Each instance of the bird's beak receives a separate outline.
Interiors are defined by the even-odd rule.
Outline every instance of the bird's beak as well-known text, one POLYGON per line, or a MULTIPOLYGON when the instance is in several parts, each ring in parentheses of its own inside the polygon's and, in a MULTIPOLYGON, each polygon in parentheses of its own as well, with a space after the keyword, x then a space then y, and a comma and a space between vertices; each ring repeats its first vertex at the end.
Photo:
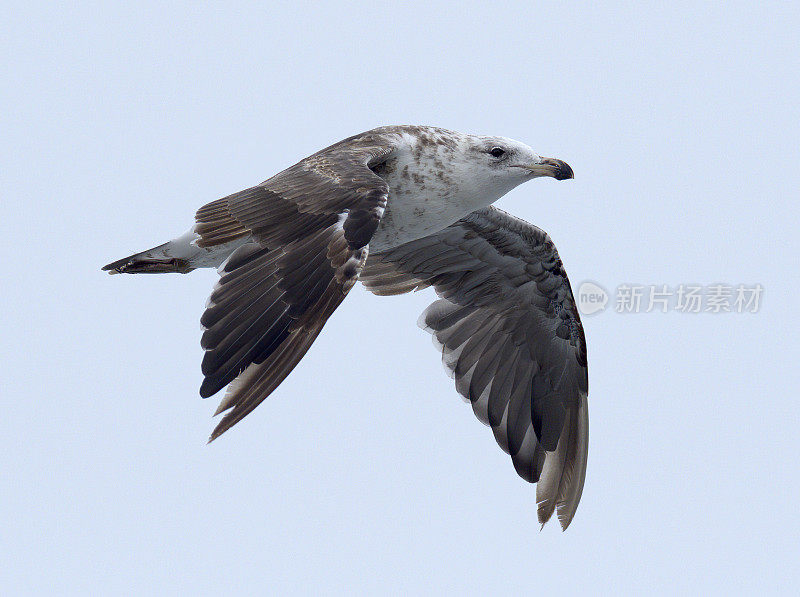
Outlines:
POLYGON ((540 158, 539 162, 531 165, 519 166, 530 171, 536 176, 549 176, 558 180, 573 179, 574 175, 572 168, 565 162, 561 160, 552 158, 540 158))

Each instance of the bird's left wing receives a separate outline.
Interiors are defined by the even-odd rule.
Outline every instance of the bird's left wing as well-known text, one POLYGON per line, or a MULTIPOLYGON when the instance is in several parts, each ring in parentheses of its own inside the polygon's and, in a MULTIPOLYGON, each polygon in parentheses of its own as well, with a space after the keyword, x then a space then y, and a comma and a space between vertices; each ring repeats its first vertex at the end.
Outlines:
POLYGON ((200 391, 202 397, 211 396, 227 385, 228 391, 216 413, 231 409, 212 432, 211 441, 246 416, 281 383, 305 354, 328 319, 356 281, 367 256, 369 242, 383 214, 388 196, 388 185, 369 169, 389 157, 396 147, 383 135, 365 133, 324 149, 257 186, 206 205, 197 212, 195 231, 199 236, 197 246, 212 247, 237 240, 243 243, 220 268, 220 277, 201 320, 205 329, 201 343, 205 351, 202 367, 205 378, 200 391))
POLYGON ((541 230, 491 206, 474 212, 438 233, 371 256, 359 279, 377 295, 398 294, 433 285, 440 298, 421 315, 420 326, 432 333, 460 394, 470 401, 478 418, 492 427, 497 443, 509 454, 519 475, 529 482, 537 482, 538 519, 544 524, 556 509, 563 529, 567 527, 575 514, 585 478, 588 438, 586 345, 583 330, 566 274, 552 240, 541 230))

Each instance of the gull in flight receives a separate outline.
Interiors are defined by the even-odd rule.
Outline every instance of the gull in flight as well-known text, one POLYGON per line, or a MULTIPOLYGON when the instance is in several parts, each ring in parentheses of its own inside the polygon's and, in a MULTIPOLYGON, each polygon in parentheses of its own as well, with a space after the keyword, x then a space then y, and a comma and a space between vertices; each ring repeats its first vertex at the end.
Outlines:
POLYGON ((210 442, 241 420, 277 388, 309 349, 326 322, 358 280, 375 295, 395 295, 432 286, 439 297, 422 314, 418 323, 431 334, 457 389, 509 456, 519 476, 537 486, 538 519, 543 525, 555 511, 563 529, 572 521, 583 490, 588 448, 587 366, 585 337, 570 285, 554 244, 545 232, 490 205, 519 184, 543 176, 560 180, 573 178, 572 168, 561 160, 541 157, 524 144, 504 137, 470 135, 426 126, 384 126, 347 138, 306 158, 256 186, 206 204, 198 210, 191 231, 171 241, 104 266, 109 273, 185 273, 204 266, 217 268, 220 276, 200 321, 204 328, 201 397, 209 397, 228 387, 215 414, 226 413, 211 435, 210 442))

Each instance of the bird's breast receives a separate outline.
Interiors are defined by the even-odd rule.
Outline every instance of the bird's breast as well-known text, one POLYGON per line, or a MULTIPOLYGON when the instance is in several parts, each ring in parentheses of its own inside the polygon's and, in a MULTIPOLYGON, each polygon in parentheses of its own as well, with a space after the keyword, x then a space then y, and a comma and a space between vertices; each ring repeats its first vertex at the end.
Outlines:
POLYGON ((383 251, 437 232, 458 220, 470 211, 447 195, 421 189, 405 189, 401 187, 390 191, 386 208, 380 223, 369 245, 372 252, 383 251))
POLYGON ((419 162, 403 157, 376 169, 376 173, 388 183, 389 191, 387 205, 378 228, 369 244, 371 252, 383 251, 437 232, 448 226, 475 209, 465 197, 461 185, 436 164, 423 168, 419 162))

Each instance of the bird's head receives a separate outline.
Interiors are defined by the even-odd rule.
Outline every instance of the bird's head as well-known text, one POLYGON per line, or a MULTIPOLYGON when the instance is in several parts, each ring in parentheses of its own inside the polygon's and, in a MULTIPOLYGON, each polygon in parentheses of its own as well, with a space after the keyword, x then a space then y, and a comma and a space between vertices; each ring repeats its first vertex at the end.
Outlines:
POLYGON ((550 177, 560 180, 574 178, 572 168, 565 161, 540 156, 526 144, 504 137, 466 134, 433 127, 401 126, 375 129, 379 133, 397 135, 410 150, 412 178, 425 188, 428 193, 435 191, 442 195, 453 194, 464 207, 472 210, 489 205, 520 184, 539 177, 550 177))
POLYGON ((570 166, 562 160, 540 156, 526 144, 505 137, 491 136, 461 135, 456 144, 456 154, 451 157, 452 166, 457 173, 458 178, 464 183, 462 191, 474 196, 467 201, 471 207, 488 205, 522 183, 540 177, 551 177, 557 180, 571 179, 575 176, 570 166))
POLYGON ((472 137, 469 149, 472 154, 472 162, 476 161, 491 178, 503 179, 518 184, 537 177, 552 177, 558 180, 575 178, 571 167, 565 162, 559 159, 543 157, 534 152, 530 147, 523 143, 504 137, 481 137, 472 137))

